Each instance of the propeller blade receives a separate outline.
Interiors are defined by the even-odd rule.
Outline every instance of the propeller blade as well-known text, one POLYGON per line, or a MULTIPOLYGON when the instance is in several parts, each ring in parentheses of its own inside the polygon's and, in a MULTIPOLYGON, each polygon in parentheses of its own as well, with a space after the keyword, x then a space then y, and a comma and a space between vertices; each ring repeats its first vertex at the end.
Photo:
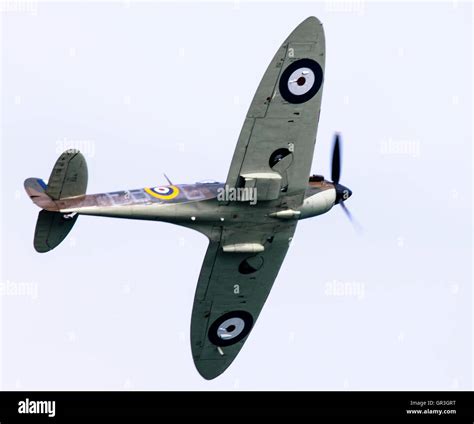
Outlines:
POLYGON ((344 203, 345 202, 341 202, 340 204, 343 210, 347 216, 349 220, 350 220, 352 224, 354 221, 351 213, 344 203))
POLYGON ((344 203, 345 202, 341 202, 340 204, 343 210, 353 226, 355 230, 359 233, 361 233, 363 230, 362 226, 354 219, 351 213, 344 203))
POLYGON ((336 184, 339 182, 340 176, 341 161, 340 148, 340 137, 338 133, 336 133, 333 148, 332 163, 331 168, 331 175, 332 181, 336 184))

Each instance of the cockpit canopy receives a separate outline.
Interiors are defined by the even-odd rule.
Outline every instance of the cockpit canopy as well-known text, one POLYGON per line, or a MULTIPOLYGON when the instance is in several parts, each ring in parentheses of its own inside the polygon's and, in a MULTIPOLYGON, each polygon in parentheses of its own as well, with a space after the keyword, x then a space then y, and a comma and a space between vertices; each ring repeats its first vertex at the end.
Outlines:
POLYGON ((202 180, 195 183, 200 184, 219 184, 221 183, 215 180, 209 179, 204 179, 206 180, 202 180))
POLYGON ((309 177, 309 182, 320 182, 324 181, 324 176, 315 174, 313 174, 313 175, 309 177))

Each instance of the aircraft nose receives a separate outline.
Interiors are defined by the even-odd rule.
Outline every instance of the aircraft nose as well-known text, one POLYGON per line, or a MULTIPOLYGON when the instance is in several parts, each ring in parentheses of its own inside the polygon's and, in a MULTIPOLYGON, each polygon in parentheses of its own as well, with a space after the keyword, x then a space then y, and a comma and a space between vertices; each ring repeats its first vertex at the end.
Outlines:
POLYGON ((348 188, 338 183, 339 184, 335 184, 336 195, 336 199, 335 204, 337 204, 346 200, 352 195, 352 191, 348 188))

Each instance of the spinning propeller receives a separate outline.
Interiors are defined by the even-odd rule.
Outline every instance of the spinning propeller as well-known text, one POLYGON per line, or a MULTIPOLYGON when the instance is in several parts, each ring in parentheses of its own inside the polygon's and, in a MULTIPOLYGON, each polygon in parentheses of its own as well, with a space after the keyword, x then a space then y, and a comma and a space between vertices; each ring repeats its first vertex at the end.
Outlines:
POLYGON ((352 215, 344 203, 352 194, 352 191, 348 188, 339 183, 341 172, 341 167, 340 136, 337 132, 334 139, 331 172, 331 176, 336 192, 336 199, 335 204, 340 204, 343 210, 353 225, 358 226, 358 225, 353 218, 352 215))

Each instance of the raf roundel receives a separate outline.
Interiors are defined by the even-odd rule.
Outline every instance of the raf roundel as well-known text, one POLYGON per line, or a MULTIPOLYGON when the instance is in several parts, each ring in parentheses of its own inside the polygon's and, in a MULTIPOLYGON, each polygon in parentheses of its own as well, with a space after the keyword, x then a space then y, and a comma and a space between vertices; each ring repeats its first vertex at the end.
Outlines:
POLYGON ((233 345, 246 337, 249 333, 253 325, 253 318, 251 314, 245 311, 233 311, 223 315, 212 323, 209 329, 208 334, 209 339, 214 345, 222 347, 233 345))
POLYGON ((170 200, 174 198, 179 194, 179 188, 173 185, 169 185, 171 186, 162 186, 158 187, 146 188, 144 189, 146 193, 155 198, 157 198, 163 200, 170 200))
POLYGON ((304 103, 312 98, 320 89, 323 81, 323 72, 321 66, 315 61, 311 59, 300 59, 290 64, 283 72, 280 78, 279 85, 279 90, 284 100, 294 104, 304 103))

